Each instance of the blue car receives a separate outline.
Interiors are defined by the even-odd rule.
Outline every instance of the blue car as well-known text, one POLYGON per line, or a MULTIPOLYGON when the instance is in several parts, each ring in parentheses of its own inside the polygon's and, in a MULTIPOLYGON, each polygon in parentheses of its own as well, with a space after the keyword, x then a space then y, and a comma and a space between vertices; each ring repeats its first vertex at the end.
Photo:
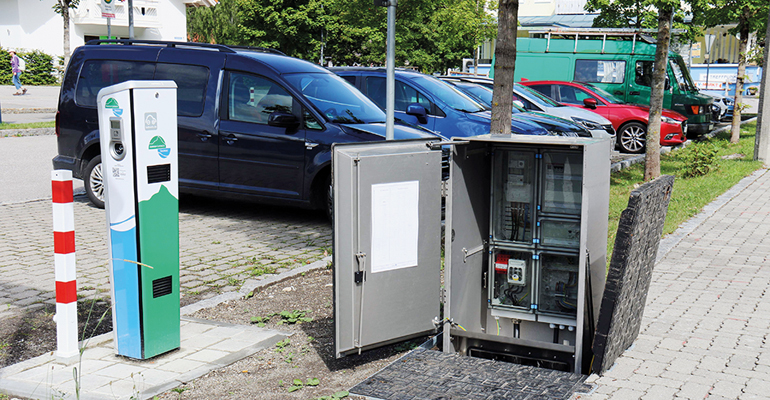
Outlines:
MULTIPOLYGON (((491 113, 487 108, 457 88, 432 76, 404 69, 397 69, 395 73, 396 78, 395 93, 395 116, 405 122, 424 127, 445 137, 466 137, 490 133, 491 113)), ((516 134, 580 137, 591 137, 590 132, 581 126, 565 120, 540 114, 528 113, 514 108, 511 130, 516 134)), ((386 68, 340 67, 329 68, 353 85, 384 109, 386 100, 386 68)))

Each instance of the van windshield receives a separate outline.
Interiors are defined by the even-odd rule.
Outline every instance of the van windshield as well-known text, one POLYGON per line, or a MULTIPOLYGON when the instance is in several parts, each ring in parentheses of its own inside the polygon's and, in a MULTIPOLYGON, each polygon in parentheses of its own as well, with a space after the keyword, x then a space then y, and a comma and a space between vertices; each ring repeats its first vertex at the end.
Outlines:
POLYGON ((689 73, 688 69, 681 58, 675 58, 669 60, 669 62, 673 71, 680 89, 681 90, 686 92, 697 91, 695 86, 689 73))
POLYGON ((319 72, 317 73, 293 73, 284 75, 287 82, 300 92, 331 122, 346 123, 367 123, 386 122, 385 114, 378 106, 347 82, 335 74, 319 72))

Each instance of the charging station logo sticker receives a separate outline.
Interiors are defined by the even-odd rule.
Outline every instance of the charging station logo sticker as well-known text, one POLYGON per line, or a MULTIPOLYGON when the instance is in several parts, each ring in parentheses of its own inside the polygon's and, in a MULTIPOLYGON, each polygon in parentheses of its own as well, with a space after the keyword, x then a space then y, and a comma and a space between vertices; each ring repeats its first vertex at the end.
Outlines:
POLYGON ((155 112, 146 112, 144 118, 145 126, 145 130, 157 130, 157 124, 158 122, 157 117, 157 113, 155 112))
POLYGON ((150 150, 157 149, 158 153, 161 158, 167 158, 170 153, 171 149, 167 147, 164 139, 160 136, 155 136, 150 140, 149 147, 150 150))
POLYGON ((116 117, 120 117, 122 115, 123 111, 119 106, 119 105, 118 101, 114 98, 108 98, 105 104, 105 108, 112 109, 113 113, 116 117))

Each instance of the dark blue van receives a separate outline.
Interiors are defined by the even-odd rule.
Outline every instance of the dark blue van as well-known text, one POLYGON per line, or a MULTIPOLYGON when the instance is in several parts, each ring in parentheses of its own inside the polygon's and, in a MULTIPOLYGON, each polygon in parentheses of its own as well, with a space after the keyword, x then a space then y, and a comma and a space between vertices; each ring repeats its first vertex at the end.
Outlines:
MULTIPOLYGON (((54 169, 70 169, 74 176, 84 180, 88 196, 95 205, 103 207, 103 189, 96 99, 99 89, 128 80, 172 80, 176 82, 178 103, 179 183, 181 192, 230 197, 244 197, 275 203, 330 210, 330 164, 332 143, 385 140, 385 113, 364 95, 338 76, 314 64, 267 49, 232 47, 197 43, 114 40, 89 42, 73 52, 63 80, 56 119, 58 154, 53 160, 54 169)), ((394 135, 396 139, 440 138, 427 129, 398 122, 394 135)))

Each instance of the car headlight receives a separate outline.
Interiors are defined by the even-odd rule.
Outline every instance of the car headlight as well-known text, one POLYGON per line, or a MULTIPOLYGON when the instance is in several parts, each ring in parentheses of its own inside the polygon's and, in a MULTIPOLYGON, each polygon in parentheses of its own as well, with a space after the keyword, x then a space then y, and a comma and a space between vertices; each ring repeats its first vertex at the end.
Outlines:
POLYGON ((679 124, 679 122, 673 118, 662 116, 661 119, 661 121, 666 123, 673 124, 679 124))
POLYGON ((572 116, 574 117, 571 117, 574 122, 583 126, 587 129, 590 130, 600 130, 604 128, 599 124, 589 120, 572 116))

